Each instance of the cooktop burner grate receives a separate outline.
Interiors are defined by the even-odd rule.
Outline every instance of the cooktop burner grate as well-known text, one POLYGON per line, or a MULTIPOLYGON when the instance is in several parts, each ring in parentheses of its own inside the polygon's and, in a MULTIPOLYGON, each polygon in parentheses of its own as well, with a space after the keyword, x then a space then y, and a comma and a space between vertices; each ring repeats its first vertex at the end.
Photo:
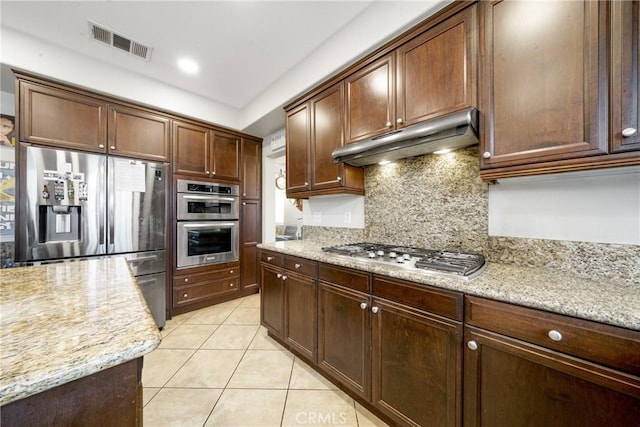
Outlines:
POLYGON ((460 276, 468 279, 479 275, 486 265, 484 256, 480 254, 445 251, 411 247, 363 242, 353 244, 332 246, 323 248, 325 252, 348 256, 365 260, 375 263, 398 265, 408 269, 416 269, 431 273, 460 276))

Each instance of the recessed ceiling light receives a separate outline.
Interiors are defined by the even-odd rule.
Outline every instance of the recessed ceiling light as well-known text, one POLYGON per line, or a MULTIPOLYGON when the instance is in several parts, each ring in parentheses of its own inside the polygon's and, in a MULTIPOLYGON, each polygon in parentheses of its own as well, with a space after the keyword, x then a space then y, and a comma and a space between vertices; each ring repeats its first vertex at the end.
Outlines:
POLYGON ((443 149, 435 151, 434 150, 434 154, 444 154, 448 153, 452 151, 452 149, 450 149, 446 148, 448 149, 443 149))
POLYGON ((194 61, 188 58, 182 58, 178 60, 178 65, 180 69, 186 73, 191 74, 195 74, 198 72, 199 68, 198 64, 194 61))
POLYGON ((377 163, 380 165, 386 165, 391 163, 391 161, 389 160, 383 160, 377 163))

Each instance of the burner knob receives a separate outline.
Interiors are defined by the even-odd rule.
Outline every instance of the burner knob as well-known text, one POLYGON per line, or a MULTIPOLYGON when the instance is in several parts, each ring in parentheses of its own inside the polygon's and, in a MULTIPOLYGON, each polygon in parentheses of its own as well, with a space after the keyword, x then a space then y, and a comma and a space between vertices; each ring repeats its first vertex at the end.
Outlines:
POLYGON ((372 251, 368 253, 368 257, 370 258, 374 258, 376 257, 376 253, 372 251))
POLYGON ((396 262, 400 264, 404 264, 404 263, 406 260, 402 257, 397 257, 396 262))
POLYGON ((389 253, 389 257, 392 258, 396 258, 397 254, 396 253, 392 251, 392 252, 389 253))
POLYGON ((377 253, 377 255, 381 257, 384 256, 384 251, 382 250, 378 250, 377 253))
POLYGON ((403 254, 403 258, 406 260, 410 260, 411 259, 411 255, 409 254, 403 254))

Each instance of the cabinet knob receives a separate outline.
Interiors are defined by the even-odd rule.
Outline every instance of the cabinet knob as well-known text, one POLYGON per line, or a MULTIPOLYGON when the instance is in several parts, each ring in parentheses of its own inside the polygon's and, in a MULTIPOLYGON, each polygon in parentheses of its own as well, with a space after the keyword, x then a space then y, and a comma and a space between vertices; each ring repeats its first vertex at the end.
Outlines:
POLYGON ((246 202, 243 202, 242 205, 245 206, 246 206, 246 202))
POLYGON ((288 275, 287 277, 287 275, 283 275, 282 278, 283 281, 287 280, 288 275))
POLYGON ((275 258, 274 257, 270 256, 267 256, 267 261, 271 261, 275 258))
POLYGON ((98 147, 101 148, 105 148, 104 144, 99 144, 98 147))
POLYGON ((401 118, 397 118, 396 122, 399 124, 402 124, 403 123, 403 119, 401 118))
POLYGON ((470 350, 474 350, 474 351, 478 349, 478 345, 476 341, 475 340, 471 340, 467 342, 467 346, 470 350))
POLYGON ((554 341, 557 342, 561 341, 563 337, 561 333, 559 331, 555 330, 550 330, 548 333, 549 338, 554 341))
POLYGON ((185 278, 184 281, 185 283, 189 281, 189 278, 185 278))
POLYGON ((301 264, 297 263, 293 266, 297 269, 299 269, 301 266, 301 264))
POLYGON ((377 314, 379 311, 379 307, 375 306, 374 305, 371 309, 372 313, 377 314))
POLYGON ((391 127, 392 126, 392 122, 391 121, 387 121, 389 122, 386 122, 385 126, 387 127, 391 127))
POLYGON ((277 278, 282 278, 282 274, 281 273, 277 273, 277 278))
POLYGON ((309 184, 309 183, 305 181, 304 184, 304 186, 308 186, 309 184))
POLYGON ((363 310, 365 310, 368 306, 366 302, 362 302, 360 305, 360 308, 363 310))
POLYGON ((234 270, 230 270, 230 274, 233 274, 234 272, 234 270))
POLYGON ((210 171, 206 171, 206 174, 209 175, 210 173, 210 171))
POLYGON ((491 157, 491 153, 487 151, 488 152, 484 152, 483 154, 483 158, 487 159, 491 157))
POLYGON ((342 179, 339 175, 336 179, 339 183, 342 179))
POLYGON ((188 297, 188 293, 184 293, 183 295, 183 299, 184 297, 185 299, 188 297))
POLYGON ((235 285, 232 283, 230 283, 229 286, 232 287, 235 285))
POLYGON ((242 196, 245 197, 246 197, 246 193, 243 193, 242 196))
POLYGON ((115 150, 117 148, 115 147, 117 146, 114 145, 110 146, 111 151, 112 150, 115 150))
POLYGON ((637 133, 637 129, 629 127, 622 130, 622 134, 625 138, 633 136, 637 133))

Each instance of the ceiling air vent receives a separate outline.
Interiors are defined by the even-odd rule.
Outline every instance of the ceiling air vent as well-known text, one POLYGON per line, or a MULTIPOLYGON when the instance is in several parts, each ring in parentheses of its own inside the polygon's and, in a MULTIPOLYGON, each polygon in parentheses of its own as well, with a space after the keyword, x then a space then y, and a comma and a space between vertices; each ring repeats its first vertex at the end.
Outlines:
POLYGON ((133 55, 146 60, 149 61, 151 56, 152 48, 132 39, 129 37, 122 34, 119 34, 108 28, 90 21, 88 21, 90 37, 95 40, 106 44, 110 46, 129 53, 133 55))

